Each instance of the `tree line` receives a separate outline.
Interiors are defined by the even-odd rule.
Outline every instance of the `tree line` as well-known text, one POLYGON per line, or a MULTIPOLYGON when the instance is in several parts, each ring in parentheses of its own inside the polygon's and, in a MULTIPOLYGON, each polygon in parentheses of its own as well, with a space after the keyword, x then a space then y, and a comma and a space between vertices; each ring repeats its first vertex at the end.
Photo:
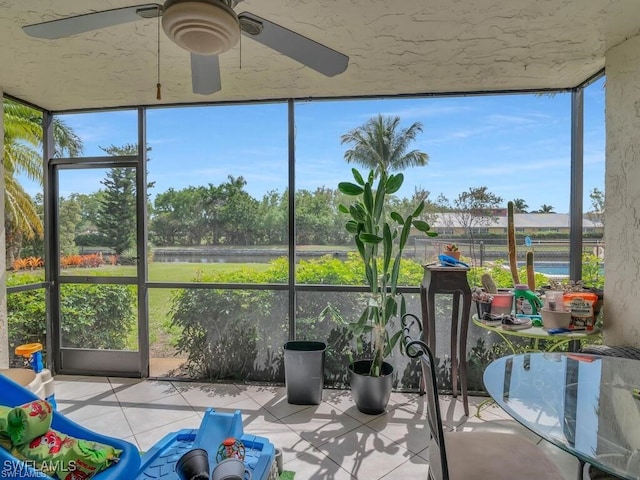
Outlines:
MULTIPOLYGON (((149 239, 156 246, 244 245, 284 245, 288 242, 289 192, 269 191, 260 198, 253 198, 246 190, 247 183, 244 178, 229 175, 225 182, 169 190, 157 194, 153 200, 147 199, 149 239)), ((5 227, 7 242, 7 265, 20 256, 41 255, 43 250, 42 234, 43 202, 42 194, 31 199, 15 177, 25 173, 30 179, 41 182, 42 114, 13 101, 4 101, 5 132, 4 156, 5 170, 5 227)), ((57 222, 61 255, 77 254, 79 247, 109 247, 119 255, 135 248, 136 234, 136 187, 135 170, 131 168, 108 169, 99 191, 89 194, 73 194, 58 199, 57 222)), ((423 130, 420 121, 402 129, 399 117, 378 115, 340 137, 341 144, 349 146, 344 155, 345 161, 370 169, 375 175, 428 165, 428 153, 409 148, 423 130)), ((323 186, 313 190, 297 190, 295 199, 296 241, 298 245, 344 245, 351 241, 344 227, 346 216, 339 212, 338 205, 350 203, 338 190, 323 186)), ((432 224, 437 212, 452 212, 462 226, 472 234, 474 228, 491 219, 504 200, 484 187, 471 187, 451 201, 441 194, 435 201, 429 200, 429 191, 417 187, 409 199, 390 196, 389 207, 405 216, 411 212, 411 205, 424 201, 426 206, 422 219, 432 224)), ((81 139, 60 120, 54 119, 55 156, 80 156, 83 148, 81 139)), ((137 144, 101 148, 109 155, 137 155, 137 144)), ((604 216, 604 194, 595 188, 591 195, 595 216, 604 216)), ((514 199, 515 208, 523 214, 529 208, 523 199, 514 199)), ((537 212, 553 214, 553 206, 543 204, 537 212)), ((154 189, 151 182, 146 189, 154 189)))
MULTIPOLYGON (((191 186, 181 189, 171 188, 157 195, 148 205, 149 240, 155 246, 270 245, 286 245, 288 241, 289 192, 270 191, 257 200, 246 191, 247 181, 242 177, 228 176, 226 181, 217 185, 191 186)), ((124 168, 113 168, 107 172, 102 182, 103 188, 92 194, 73 194, 59 199, 58 210, 60 249, 63 255, 77 253, 80 247, 107 247, 122 255, 135 247, 136 218, 135 197, 135 171, 124 168)), ((301 189, 296 192, 296 242, 301 245, 346 245, 352 242, 344 226, 348 218, 338 210, 338 204, 347 202, 347 198, 335 188, 319 187, 313 191, 301 189)), ((415 199, 427 197, 429 193, 418 189, 411 198, 392 198, 393 208, 408 215, 415 199)), ((42 245, 41 241, 30 245, 29 253, 37 256, 42 245)), ((35 200, 37 210, 42 212, 42 195, 38 195, 35 200)), ((425 217, 432 215, 435 207, 431 203, 432 209, 425 217)))
MULTIPOLYGON (((246 190, 247 182, 242 176, 236 177, 229 175, 225 182, 177 189, 172 188, 157 194, 148 204, 149 241, 154 246, 196 247, 201 246, 225 246, 286 245, 288 240, 289 192, 268 191, 260 198, 255 198, 246 190)), ((100 190, 90 194, 73 194, 59 199, 58 217, 60 250, 63 255, 77 253, 81 247, 108 247, 120 255, 135 248, 136 235, 135 170, 126 168, 114 168, 107 171, 100 190)), ((296 244, 301 245, 350 245, 352 239, 344 227, 348 217, 337 209, 339 205, 348 203, 348 198, 337 190, 323 186, 312 190, 296 190, 296 244)), ((430 224, 434 221, 438 213, 450 212, 469 235, 473 235, 474 227, 487 226, 493 217, 492 212, 499 208, 503 199, 489 191, 487 187, 471 187, 450 201, 441 196, 435 201, 429 200, 430 192, 417 188, 410 198, 390 197, 388 211, 395 210, 406 216, 416 201, 424 200, 427 205, 422 218, 430 224)), ((40 255, 42 241, 29 243, 29 255, 40 255)), ((37 210, 42 213, 42 195, 38 195, 35 200, 37 210)))

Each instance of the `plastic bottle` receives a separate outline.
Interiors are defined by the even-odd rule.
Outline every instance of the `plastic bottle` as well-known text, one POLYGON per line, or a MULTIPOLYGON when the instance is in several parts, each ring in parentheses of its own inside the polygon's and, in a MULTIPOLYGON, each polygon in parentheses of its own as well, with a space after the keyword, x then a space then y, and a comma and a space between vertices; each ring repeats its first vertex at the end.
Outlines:
POLYGON ((538 315, 539 311, 543 307, 541 300, 534 292, 530 291, 526 284, 517 284, 514 288, 514 292, 515 310, 516 314, 534 315, 538 315))

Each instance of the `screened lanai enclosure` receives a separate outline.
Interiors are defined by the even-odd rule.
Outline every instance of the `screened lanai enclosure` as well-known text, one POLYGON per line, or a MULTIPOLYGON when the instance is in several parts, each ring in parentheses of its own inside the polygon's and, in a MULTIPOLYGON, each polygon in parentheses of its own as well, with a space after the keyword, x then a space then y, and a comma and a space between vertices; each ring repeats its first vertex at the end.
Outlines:
MULTIPOLYGON (((2 361, 20 362, 11 354, 16 343, 43 341, 49 366, 57 373, 283 382, 282 346, 291 338, 327 341, 326 384, 342 388, 353 340, 337 318, 322 313, 327 304, 337 308, 345 318, 357 316, 366 301, 363 272, 338 205, 345 202, 336 185, 351 178, 340 137, 378 114, 399 116, 403 124, 422 123, 424 132, 413 145, 430 156, 427 166, 407 168, 404 188, 395 196, 396 208, 407 208, 416 197, 428 199, 424 220, 435 221, 438 195, 449 181, 442 166, 452 151, 466 160, 454 177, 459 192, 476 185, 480 172, 509 159, 514 167, 525 166, 520 183, 507 190, 498 171, 485 186, 507 199, 527 197, 527 188, 562 190, 570 218, 565 274, 576 281, 583 277, 584 215, 593 185, 585 183, 585 173, 606 178, 607 209, 633 204, 636 170, 631 137, 637 122, 628 100, 640 62, 633 52, 640 26, 640 7, 634 2, 520 2, 485 1, 470 5, 440 1, 376 2, 223 2, 242 19, 262 22, 257 36, 245 22, 240 41, 218 55, 189 55, 160 27, 162 7, 120 0, 108 2, 5 2, 0 25, 0 87, 5 99, 37 110, 42 119, 42 183, 19 176, 45 226, 42 241, 24 238, 18 249, 7 235, 6 294, 8 313, 2 361), (114 8, 127 19, 79 28, 65 22, 54 34, 45 27, 22 27, 114 8), (72 130, 84 149, 71 157, 55 132, 61 123, 72 130), (302 54, 268 35, 287 32, 292 43, 301 42, 302 54), (476 137, 467 150, 455 149, 459 138, 476 137), (538 124, 553 125, 553 135, 537 129, 538 124), (537 165, 544 167, 533 182, 529 173, 537 165), (505 144, 519 144, 516 150, 503 151, 505 144)), ((611 339, 630 329, 615 300, 640 280, 626 265, 637 255, 626 246, 635 210, 625 209, 622 220, 607 221, 607 287, 612 284, 611 339)), ((435 260, 439 246, 424 251, 413 247, 419 232, 412 232, 400 278, 409 311, 420 314, 419 288, 425 263, 435 260)), ((471 328, 468 342, 471 390, 482 389, 481 372, 498 340, 471 328)), ((449 299, 439 303, 438 353, 443 379, 447 377, 449 299)), ((393 358, 398 389, 417 389, 417 368, 398 352, 393 358)), ((5 141, 12 140, 12 125, 5 115, 5 141)))
MULTIPOLYGON (((45 322, 44 309, 39 323, 20 313, 37 295, 44 306, 46 287, 12 294, 23 285, 9 288, 11 344, 49 340, 53 349, 59 351, 60 371, 105 373, 276 382, 283 380, 282 346, 289 339, 319 340, 328 342, 327 383, 342 387, 346 381, 346 365, 354 343, 345 326, 330 315, 320 315, 328 304, 338 309, 346 319, 357 318, 368 298, 363 288, 364 274, 337 204, 350 202, 336 188, 338 181, 349 179, 349 166, 342 158, 330 159, 336 167, 333 184, 315 184, 319 163, 316 157, 320 142, 332 142, 339 146, 342 124, 335 116, 347 111, 399 110, 408 104, 418 108, 478 108, 498 97, 491 95, 462 100, 457 97, 272 103, 161 108, 65 114, 54 117, 66 124, 105 129, 109 133, 98 141, 103 155, 51 159, 45 196, 57 221, 50 221, 44 267, 52 266, 48 301, 51 312, 58 312, 46 332, 61 331, 57 340, 39 333, 45 322), (241 141, 231 148, 222 139, 237 135, 237 125, 244 121, 243 134, 252 139, 251 148, 241 141), (334 124, 327 139, 314 139, 319 119, 334 124), (258 194, 255 184, 268 184, 268 189, 258 194), (136 147, 138 141, 148 147, 141 153, 136 147), (207 151, 197 152, 186 145, 193 144, 207 151), (291 200, 286 193, 291 190, 298 192, 291 200), (191 182, 185 188, 181 174, 191 182), (164 137, 169 129, 175 140, 164 137)), ((568 161, 570 154, 571 93, 561 92, 548 99, 525 94, 505 96, 504 115, 510 110, 541 103, 559 113, 558 123, 565 123, 557 138, 568 161)), ((422 278, 422 265, 436 259, 438 240, 425 250, 414 248, 418 232, 412 234, 401 281, 408 301, 408 312, 421 313, 418 288, 422 278)), ((438 296, 443 371, 447 370, 450 298, 438 296)), ((417 369, 398 353, 394 356, 399 388, 417 387, 417 369)), ((471 329, 470 346, 480 347, 472 360, 480 366, 491 357, 491 343, 500 341, 471 329)), ((11 281, 28 283, 45 269, 18 268, 15 264, 11 281)), ((570 178, 570 162, 560 168, 566 181, 570 178)), ((603 81, 591 87, 598 95, 603 81)), ((461 177, 460 181, 472 186, 472 179, 461 177)), ((35 257, 24 250, 20 258, 35 257)), ((478 369, 477 388, 482 388, 478 369)), ((520 128, 510 135, 522 136, 520 128)), ((505 141, 505 132, 495 132, 505 141)), ((96 143, 88 139, 87 149, 96 143)))

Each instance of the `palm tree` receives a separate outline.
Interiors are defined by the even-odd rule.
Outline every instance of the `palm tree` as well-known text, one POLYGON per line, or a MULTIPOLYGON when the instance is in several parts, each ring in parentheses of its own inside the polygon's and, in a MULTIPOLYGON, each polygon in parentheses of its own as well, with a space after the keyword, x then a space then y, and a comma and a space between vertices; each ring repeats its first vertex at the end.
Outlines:
MULTIPOLYGON (((42 221, 31 198, 17 179, 20 174, 24 175, 30 180, 42 184, 43 174, 42 148, 43 142, 42 114, 36 110, 6 98, 3 103, 4 127, 3 161, 5 172, 5 221, 7 260, 7 266, 11 264, 21 248, 23 239, 42 237, 43 231, 42 221)), ((62 121, 55 118, 53 123, 54 149, 54 156, 58 157, 63 155, 78 156, 83 150, 82 140, 62 121)))
POLYGON ((538 213, 556 213, 552 210, 554 210, 554 207, 550 205, 544 204, 543 203, 538 211, 538 213))
POLYGON ((426 165, 428 161, 427 153, 417 150, 407 151, 410 144, 415 140, 418 133, 422 132, 422 124, 418 122, 413 123, 410 127, 399 130, 400 117, 384 116, 380 114, 369 120, 363 125, 341 136, 341 144, 351 144, 352 148, 345 152, 344 157, 348 163, 355 163, 376 171, 377 174, 403 170, 409 167, 426 165))
POLYGON ((513 198, 513 203, 515 210, 519 213, 527 213, 528 206, 524 199, 518 198, 514 199, 513 198))

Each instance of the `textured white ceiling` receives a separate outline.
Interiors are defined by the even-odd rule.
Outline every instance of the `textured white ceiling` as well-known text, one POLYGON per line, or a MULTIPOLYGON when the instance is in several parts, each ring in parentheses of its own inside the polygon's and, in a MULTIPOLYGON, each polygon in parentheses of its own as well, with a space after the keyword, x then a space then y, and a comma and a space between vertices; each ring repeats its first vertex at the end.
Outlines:
POLYGON ((57 40, 43 40, 27 37, 20 27, 65 16, 145 3, 125 0, 32 0, 0 1, 0 85, 6 93, 53 111, 86 108, 269 99, 562 88, 572 88, 603 68, 605 51, 640 32, 640 0, 245 0, 236 7, 237 12, 250 11, 350 56, 348 70, 330 79, 243 36, 241 45, 220 56, 222 90, 210 96, 192 94, 189 54, 170 42, 161 31, 160 73, 163 95, 161 103, 156 100, 157 20, 145 20, 57 40))

